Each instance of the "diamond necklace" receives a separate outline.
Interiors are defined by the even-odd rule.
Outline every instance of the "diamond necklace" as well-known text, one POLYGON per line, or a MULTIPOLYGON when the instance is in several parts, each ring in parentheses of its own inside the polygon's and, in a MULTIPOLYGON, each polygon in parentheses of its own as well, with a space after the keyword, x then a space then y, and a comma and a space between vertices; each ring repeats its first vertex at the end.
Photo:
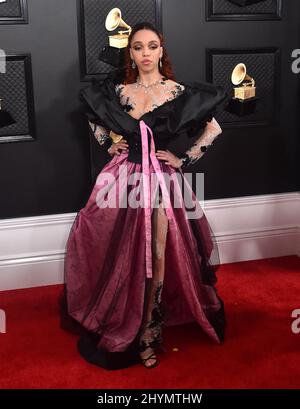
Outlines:
POLYGON ((150 88, 154 87, 158 89, 159 84, 163 81, 164 81, 164 77, 163 77, 159 79, 153 83, 148 85, 145 85, 140 82, 140 78, 138 75, 136 82, 135 88, 144 88, 144 92, 147 93, 148 93, 148 89, 152 89, 150 88))

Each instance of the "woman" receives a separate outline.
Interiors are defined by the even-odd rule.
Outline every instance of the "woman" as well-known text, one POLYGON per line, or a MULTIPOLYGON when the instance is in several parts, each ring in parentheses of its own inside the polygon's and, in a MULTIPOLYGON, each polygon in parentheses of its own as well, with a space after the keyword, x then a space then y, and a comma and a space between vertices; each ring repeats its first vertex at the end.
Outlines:
POLYGON ((162 345, 162 326, 181 324, 196 321, 214 342, 223 342, 225 321, 223 303, 215 289, 218 254, 210 228, 195 195, 183 175, 182 168, 198 160, 221 132, 221 128, 213 117, 214 108, 226 97, 222 88, 203 83, 190 83, 180 84, 175 81, 170 62, 165 49, 162 36, 150 23, 140 23, 133 27, 125 54, 125 69, 111 73, 103 82, 95 81, 80 92, 85 111, 96 138, 112 158, 101 171, 85 207, 77 214, 68 239, 65 267, 68 313, 86 332, 79 342, 79 352, 89 361, 108 369, 122 368, 141 361, 145 367, 152 368, 158 364, 157 351, 162 345), (180 158, 168 149, 174 141, 189 142, 189 148, 180 158), (193 204, 191 212, 186 207, 186 199, 193 204), (180 198, 181 207, 173 205, 180 198))

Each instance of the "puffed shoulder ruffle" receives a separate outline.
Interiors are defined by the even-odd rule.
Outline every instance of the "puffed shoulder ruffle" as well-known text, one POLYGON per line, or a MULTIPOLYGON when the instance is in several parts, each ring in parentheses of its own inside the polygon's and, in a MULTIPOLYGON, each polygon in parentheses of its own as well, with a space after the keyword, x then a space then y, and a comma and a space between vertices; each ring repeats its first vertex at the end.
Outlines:
POLYGON ((184 134, 188 137, 192 137, 200 133, 199 132, 214 115, 218 105, 226 99, 227 95, 223 88, 209 83, 201 82, 180 82, 185 87, 180 95, 145 114, 138 120, 130 116, 124 109, 115 90, 115 85, 122 82, 123 71, 118 70, 110 73, 104 80, 98 79, 94 79, 91 84, 80 91, 80 99, 82 103, 82 107, 89 120, 125 136, 132 134, 139 138, 139 122, 142 120, 150 127, 158 139, 165 139, 171 136, 184 134))
POLYGON ((97 77, 93 78, 90 85, 80 90, 79 97, 81 104, 81 109, 86 115, 90 121, 103 126, 108 129, 120 134, 121 134, 125 126, 128 126, 131 122, 131 128, 134 124, 131 117, 127 118, 124 114, 119 99, 114 88, 121 72, 119 71, 112 71, 103 79, 97 77))
POLYGON ((149 118, 155 128, 156 132, 163 132, 166 130, 174 135, 180 135, 184 134, 190 138, 199 135, 200 130, 205 127, 208 121, 210 121, 216 112, 218 106, 227 98, 227 94, 221 86, 216 86, 212 84, 203 82, 180 82, 186 88, 178 97, 162 106, 157 109, 157 113, 153 112, 154 118, 149 118), (162 129, 159 128, 162 124, 162 129))

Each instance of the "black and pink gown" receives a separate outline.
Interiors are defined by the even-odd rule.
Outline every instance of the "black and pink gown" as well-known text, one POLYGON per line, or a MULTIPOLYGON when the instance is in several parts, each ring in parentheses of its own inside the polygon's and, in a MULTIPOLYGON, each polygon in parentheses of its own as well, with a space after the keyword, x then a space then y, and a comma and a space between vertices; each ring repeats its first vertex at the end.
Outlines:
POLYGON ((213 342, 220 343, 224 340, 225 316, 223 302, 216 290, 216 274, 219 264, 218 249, 208 222, 196 196, 181 169, 175 168, 156 158, 155 150, 167 150, 173 140, 195 141, 188 152, 193 163, 200 157, 221 131, 213 115, 217 106, 226 96, 222 88, 210 84, 197 82, 177 84, 173 97, 137 119, 129 115, 130 107, 121 103, 120 94, 120 77, 113 72, 103 81, 95 81, 81 91, 81 97, 88 120, 102 129, 111 130, 127 140, 130 149, 112 157, 99 174, 86 204, 76 216, 67 241, 65 261, 65 283, 68 314, 85 331, 78 343, 79 351, 86 360, 108 369, 124 368, 139 362, 139 352, 149 347, 154 348, 163 347, 162 328, 168 326, 197 322, 213 342))

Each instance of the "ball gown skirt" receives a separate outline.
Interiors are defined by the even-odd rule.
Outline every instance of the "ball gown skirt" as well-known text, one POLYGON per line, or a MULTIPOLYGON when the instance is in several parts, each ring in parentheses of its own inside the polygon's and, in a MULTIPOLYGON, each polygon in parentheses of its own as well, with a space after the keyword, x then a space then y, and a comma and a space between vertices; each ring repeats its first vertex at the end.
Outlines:
POLYGON ((86 205, 77 214, 71 228, 66 247, 65 269, 66 296, 68 313, 85 332, 78 341, 79 353, 88 361, 107 369, 117 369, 127 367, 140 361, 139 352, 150 346, 154 348, 163 347, 162 328, 196 321, 214 342, 221 343, 224 338, 225 318, 224 305, 216 290, 216 272, 219 266, 218 250, 212 231, 197 199, 182 171, 157 160, 146 163, 152 183, 148 186, 149 179, 144 180, 145 164, 128 161, 128 152, 123 151, 119 156, 114 156, 100 172, 86 205), (155 177, 160 172, 164 179, 169 178, 168 195, 163 180, 155 177), (132 206, 132 198, 136 199, 136 203, 145 203, 132 206), (163 202, 167 194, 169 198, 169 202, 163 202), (145 187, 149 188, 148 197, 145 187))

